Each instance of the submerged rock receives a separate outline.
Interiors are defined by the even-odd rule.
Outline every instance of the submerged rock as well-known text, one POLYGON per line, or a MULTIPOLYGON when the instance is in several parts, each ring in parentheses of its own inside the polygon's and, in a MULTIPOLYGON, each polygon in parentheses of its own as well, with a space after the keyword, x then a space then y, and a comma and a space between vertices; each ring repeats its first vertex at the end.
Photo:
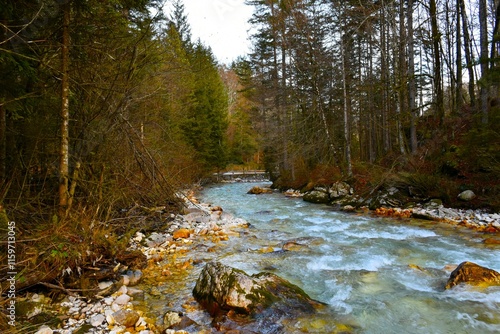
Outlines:
POLYGON ((246 193, 249 194, 264 194, 271 193, 274 191, 270 188, 263 188, 258 186, 254 186, 246 193))
POLYGON ((462 283, 477 286, 484 286, 482 287, 495 286, 500 285, 500 273, 492 269, 480 266, 474 263, 466 261, 461 263, 451 274, 449 279, 446 284, 445 289, 449 289, 453 287, 462 283))
POLYGON ((193 296, 223 327, 232 321, 243 322, 246 330, 259 329, 262 334, 269 331, 260 328, 276 329, 282 327, 281 321, 305 314, 311 314, 315 312, 315 307, 322 304, 311 299, 303 290, 287 281, 271 273, 262 273, 250 276, 244 272, 221 264, 217 262, 210 262, 203 269, 193 291, 193 296))

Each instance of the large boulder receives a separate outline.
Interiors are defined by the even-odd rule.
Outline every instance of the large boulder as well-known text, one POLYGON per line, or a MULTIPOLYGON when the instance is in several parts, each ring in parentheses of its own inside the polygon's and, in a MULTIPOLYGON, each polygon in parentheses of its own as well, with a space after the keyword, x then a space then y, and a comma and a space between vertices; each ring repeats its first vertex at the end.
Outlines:
POLYGON ((323 188, 316 188, 312 190, 307 192, 303 195, 303 200, 307 202, 316 203, 329 203, 330 201, 329 195, 327 190, 323 188))
POLYGON ((329 196, 331 200, 337 200, 349 195, 353 195, 353 190, 350 185, 344 182, 340 181, 339 181, 335 183, 329 188, 329 196))
POLYGON ((238 324, 247 330, 260 329, 256 332, 264 333, 268 331, 272 332, 278 328, 282 328, 281 320, 292 319, 300 315, 314 313, 316 308, 322 304, 311 299, 303 290, 287 281, 271 273, 262 273, 251 276, 242 271, 223 265, 218 262, 209 262, 203 269, 193 290, 193 297, 214 317, 214 321, 220 326, 227 328, 227 324, 234 321, 242 323, 238 324))
POLYGON ((445 289, 449 289, 453 287, 462 283, 468 284, 470 285, 487 287, 490 286, 496 286, 500 285, 500 273, 492 269, 480 266, 474 263, 466 261, 461 263, 450 275, 450 277, 447 282, 445 289))

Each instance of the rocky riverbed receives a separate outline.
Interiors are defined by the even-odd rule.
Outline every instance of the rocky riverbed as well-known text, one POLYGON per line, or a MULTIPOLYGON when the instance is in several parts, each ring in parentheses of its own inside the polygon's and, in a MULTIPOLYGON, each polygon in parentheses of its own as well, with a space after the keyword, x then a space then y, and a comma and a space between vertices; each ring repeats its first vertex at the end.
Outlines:
MULTIPOLYGON (((195 321, 175 307, 160 316, 156 315, 152 316, 144 302, 145 294, 152 296, 160 296, 163 292, 158 288, 158 284, 167 284, 181 282, 197 263, 197 259, 186 259, 184 255, 201 245, 200 240, 204 240, 203 247, 207 244, 208 239, 213 245, 240 235, 234 230, 248 227, 248 222, 225 212, 222 208, 198 203, 193 196, 185 196, 186 208, 184 214, 170 215, 168 227, 162 231, 156 231, 149 235, 138 232, 130 239, 129 250, 140 250, 147 258, 147 267, 141 270, 126 268, 126 264, 116 265, 122 276, 119 281, 100 282, 100 290, 95 298, 85 298, 78 295, 69 295, 61 302, 53 304, 49 297, 38 294, 28 294, 22 302, 28 306, 23 316, 29 320, 42 316, 52 318, 48 323, 32 331, 40 334, 65 333, 138 333, 142 334, 159 333, 211 333, 212 329, 198 326, 195 321)), ((447 209, 438 202, 407 209, 381 207, 373 212, 380 215, 423 218, 450 222, 459 225, 466 221, 468 225, 476 224, 476 229, 491 227, 497 230, 500 226, 500 217, 496 214, 488 214, 478 211, 447 209)), ((204 323, 210 323, 210 318, 189 295, 182 309, 197 312, 204 323)), ((289 191, 284 195, 294 197, 303 195, 295 191, 289 191)), ((347 211, 361 209, 349 208, 347 204, 340 208, 347 211)), ((207 248, 206 252, 211 252, 211 248, 207 248)))
POLYGON ((192 323, 178 312, 168 312, 158 319, 149 317, 148 306, 144 304, 144 294, 154 295, 162 294, 157 287, 157 283, 182 278, 185 273, 193 268, 192 260, 176 261, 178 255, 187 253, 202 239, 218 243, 238 234, 232 231, 236 227, 245 227, 249 225, 246 221, 225 212, 221 208, 198 203, 194 197, 186 198, 185 214, 172 215, 170 224, 166 230, 154 232, 147 236, 139 231, 130 239, 129 250, 140 250, 148 259, 147 267, 141 270, 126 270, 126 264, 117 265, 117 270, 122 270, 120 281, 104 281, 99 284, 100 290, 94 298, 86 298, 73 294, 68 296, 61 302, 54 305, 49 297, 38 294, 29 294, 19 301, 23 307, 22 316, 29 321, 42 317, 49 319, 48 323, 35 330, 36 334, 104 333, 116 334, 123 333, 137 333, 141 334, 160 333, 188 333, 185 329, 193 328, 192 323), (151 285, 146 291, 137 286, 151 285))

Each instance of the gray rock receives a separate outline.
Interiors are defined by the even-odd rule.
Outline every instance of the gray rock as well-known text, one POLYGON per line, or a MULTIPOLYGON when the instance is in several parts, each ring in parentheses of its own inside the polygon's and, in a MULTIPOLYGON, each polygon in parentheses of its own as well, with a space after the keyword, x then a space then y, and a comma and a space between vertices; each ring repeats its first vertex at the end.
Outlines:
POLYGON ((126 294, 122 294, 115 299, 114 303, 118 305, 125 305, 130 301, 131 297, 126 294))
POLYGON ((350 186, 350 185, 344 182, 340 181, 338 181, 331 186, 328 192, 331 200, 336 200, 344 197, 353 193, 353 189, 350 186))
POLYGON ((134 271, 130 270, 126 272, 129 279, 129 286, 134 286, 138 284, 142 278, 143 275, 142 272, 143 271, 137 270, 134 271))
POLYGON ((105 319, 105 316, 102 314, 97 314, 93 316, 89 319, 89 323, 94 327, 96 327, 101 326, 105 319))
POLYGON ((249 276, 245 272, 223 265, 218 262, 210 262, 203 269, 198 279, 195 287, 193 291, 193 295, 197 301, 205 307, 212 315, 217 313, 219 309, 234 310, 240 313, 250 314, 263 309, 272 307, 275 308, 283 307, 287 309, 295 309, 305 313, 309 313, 314 311, 313 305, 318 303, 309 298, 306 293, 296 286, 281 278, 273 274, 265 273, 249 276))
POLYGON ((475 193, 471 190, 465 190, 458 195, 458 199, 462 200, 463 201, 469 201, 475 198, 476 197, 475 193))
POLYGON ((329 194, 325 191, 315 189, 313 190, 305 193, 303 197, 303 200, 307 202, 316 203, 329 203, 330 199, 329 194))

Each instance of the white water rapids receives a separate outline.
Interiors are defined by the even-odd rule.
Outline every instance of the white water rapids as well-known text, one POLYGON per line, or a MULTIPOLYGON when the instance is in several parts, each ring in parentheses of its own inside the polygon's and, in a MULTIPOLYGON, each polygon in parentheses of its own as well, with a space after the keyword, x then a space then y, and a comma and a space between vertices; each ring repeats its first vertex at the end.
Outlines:
POLYGON ((227 243, 227 252, 215 255, 218 261, 252 274, 264 271, 270 271, 296 284, 313 298, 329 305, 323 313, 321 322, 297 322, 291 327, 314 333, 328 332, 328 319, 335 319, 340 323, 346 323, 358 333, 500 333, 500 286, 484 289, 461 286, 448 290, 443 290, 450 273, 442 268, 448 265, 469 261, 500 271, 500 247, 483 245, 481 234, 461 228, 427 222, 378 218, 334 211, 330 206, 306 203, 300 199, 287 198, 280 193, 247 196, 246 192, 255 184, 241 183, 215 185, 207 188, 200 195, 200 201, 221 206, 224 210, 247 220, 252 226, 238 238, 232 238, 227 243), (281 252, 281 245, 291 240, 308 245, 309 249, 294 251, 281 252), (258 250, 272 247, 276 252, 263 253, 258 250))

